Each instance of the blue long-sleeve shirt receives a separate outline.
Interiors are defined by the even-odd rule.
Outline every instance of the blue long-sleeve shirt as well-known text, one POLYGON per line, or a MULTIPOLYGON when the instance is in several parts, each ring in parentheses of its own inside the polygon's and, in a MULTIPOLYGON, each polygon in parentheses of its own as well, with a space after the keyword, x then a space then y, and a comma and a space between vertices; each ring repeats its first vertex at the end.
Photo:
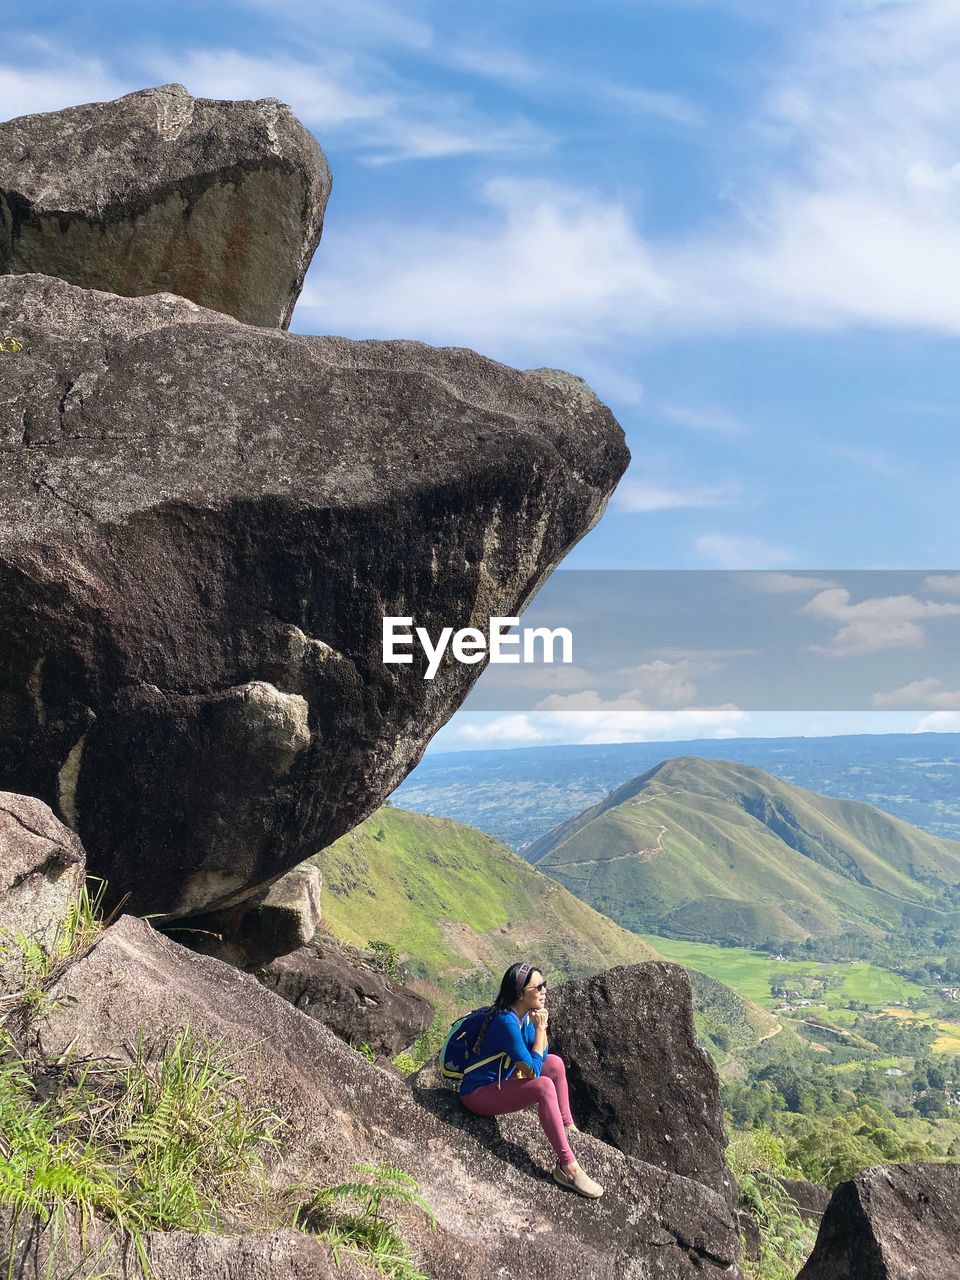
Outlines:
POLYGON ((460 1085, 461 1096, 486 1084, 502 1082, 513 1074, 518 1063, 524 1063, 535 1076, 540 1076, 547 1049, 542 1053, 533 1052, 532 1046, 536 1038, 536 1029, 528 1015, 522 1024, 513 1010, 505 1010, 497 1014, 492 1020, 477 1055, 468 1062, 468 1069, 474 1061, 481 1064, 467 1070, 460 1085))

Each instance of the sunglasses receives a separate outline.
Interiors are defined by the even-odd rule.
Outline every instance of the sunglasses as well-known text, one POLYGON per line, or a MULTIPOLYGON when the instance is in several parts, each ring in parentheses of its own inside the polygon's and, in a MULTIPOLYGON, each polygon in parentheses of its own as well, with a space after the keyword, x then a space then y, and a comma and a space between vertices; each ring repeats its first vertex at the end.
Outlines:
POLYGON ((532 989, 537 992, 546 991, 548 986, 546 979, 540 983, 533 986, 532 989))

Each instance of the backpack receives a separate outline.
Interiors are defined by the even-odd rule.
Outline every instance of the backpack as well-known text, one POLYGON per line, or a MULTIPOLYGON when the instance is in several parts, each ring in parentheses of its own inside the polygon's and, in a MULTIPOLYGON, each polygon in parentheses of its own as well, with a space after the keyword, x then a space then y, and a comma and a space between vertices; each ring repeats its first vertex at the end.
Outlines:
POLYGON ((502 1066, 509 1067, 510 1059, 503 1051, 471 1062, 477 1037, 484 1033, 497 1010, 490 1007, 476 1009, 454 1021, 438 1055, 440 1073, 445 1079, 460 1084, 466 1073, 497 1059, 503 1059, 502 1066))

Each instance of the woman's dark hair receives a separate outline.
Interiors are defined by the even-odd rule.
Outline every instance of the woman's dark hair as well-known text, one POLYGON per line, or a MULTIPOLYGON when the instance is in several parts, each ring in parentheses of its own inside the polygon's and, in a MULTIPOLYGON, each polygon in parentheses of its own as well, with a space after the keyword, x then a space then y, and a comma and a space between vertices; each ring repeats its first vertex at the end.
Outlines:
POLYGON ((518 1000, 529 983, 531 975, 538 970, 536 965, 529 962, 517 962, 509 967, 503 975, 499 991, 495 1000, 495 1008, 499 1011, 507 1009, 518 1000))
POLYGON ((529 983, 531 975, 538 971, 538 966, 530 962, 516 962, 507 969, 502 978, 500 988, 493 1004, 489 1009, 481 1025, 473 1045, 472 1052, 477 1054, 492 1020, 497 1014, 510 1008, 519 998, 529 983))

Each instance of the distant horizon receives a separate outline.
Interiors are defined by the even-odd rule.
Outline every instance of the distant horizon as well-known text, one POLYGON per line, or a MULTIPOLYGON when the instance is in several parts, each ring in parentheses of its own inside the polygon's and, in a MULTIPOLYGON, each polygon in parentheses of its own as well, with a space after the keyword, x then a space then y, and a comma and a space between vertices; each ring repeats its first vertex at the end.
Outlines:
POLYGON ((815 741, 819 739, 832 739, 874 737, 900 737, 913 740, 933 739, 941 742, 953 738, 960 750, 960 732, 953 730, 860 730, 862 731, 809 734, 758 734, 730 735, 723 738, 709 737, 688 738, 636 739, 606 742, 535 743, 498 747, 481 745, 444 750, 432 750, 434 738, 428 746, 422 758, 487 753, 608 750, 620 748, 668 746, 672 748, 684 745, 731 743, 790 741, 815 741))

